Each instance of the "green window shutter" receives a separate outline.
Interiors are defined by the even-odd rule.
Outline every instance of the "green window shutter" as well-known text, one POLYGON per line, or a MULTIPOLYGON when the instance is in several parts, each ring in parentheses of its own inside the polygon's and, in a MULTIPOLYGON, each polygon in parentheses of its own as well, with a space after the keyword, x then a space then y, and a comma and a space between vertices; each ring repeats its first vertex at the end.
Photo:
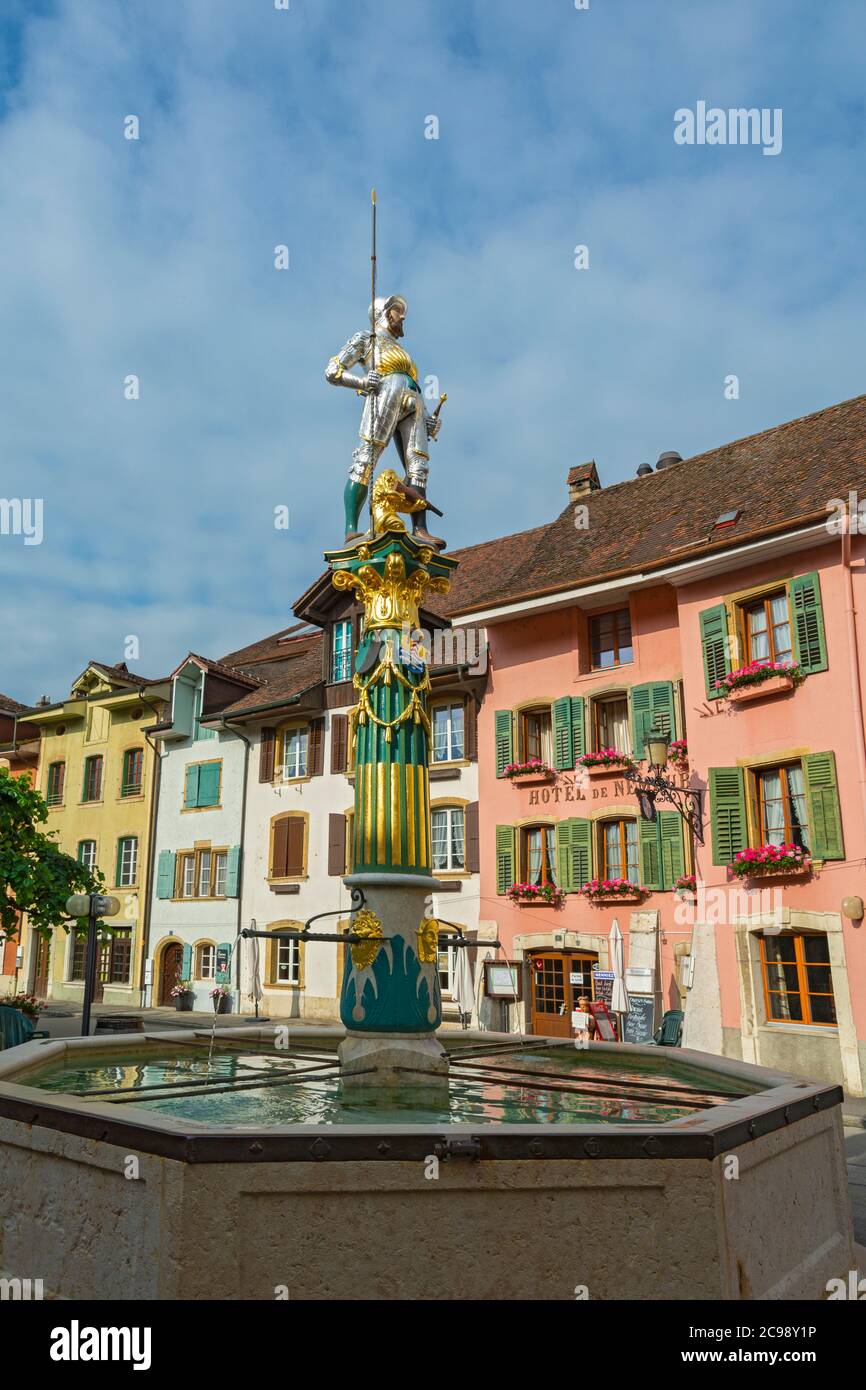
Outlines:
POLYGON ((676 879, 685 873, 685 849, 683 820, 677 811, 658 811, 657 816, 661 857, 661 887, 665 890, 672 890, 676 879))
POLYGON ((709 768, 709 782, 713 864, 726 865, 732 862, 736 853, 748 847, 748 840, 745 795, 742 769, 735 767, 709 768))
POLYGON ((496 830, 496 854, 497 894, 506 894, 515 881, 516 867, 516 852, 515 847, 516 835, 515 828, 509 825, 497 825, 496 830))
POLYGON ((240 859, 240 845, 228 848, 225 883, 225 896, 237 898, 239 889, 240 859))
POLYGON ((571 875, 575 890, 579 890, 592 876, 593 870, 592 836, 593 824, 589 819, 573 818, 571 831, 572 863, 571 875))
POLYGON ((217 949, 218 957, 220 952, 225 952, 226 957, 229 967, 227 970, 217 970, 215 983, 220 984, 227 985, 231 983, 231 953, 232 947, 230 942, 218 943, 217 949))
POLYGON ((721 698, 721 693, 714 683, 730 672, 729 647, 726 607, 723 603, 712 608, 702 611, 699 616, 705 680, 706 698, 711 699, 721 698))
POLYGON ((638 821, 640 880, 643 887, 658 890, 662 888, 662 855, 659 820, 658 814, 655 821, 647 821, 642 818, 638 821))
POLYGON ((577 758, 583 755, 586 751, 585 718, 585 700, 583 696, 571 696, 571 703, 572 739, 574 760, 571 765, 573 768, 577 758))
POLYGON ((839 797, 834 753, 829 751, 805 756, 803 760, 807 792, 810 838, 810 851, 813 857, 819 859, 845 859, 840 801, 839 797))
POLYGON ((828 666, 819 576, 815 571, 792 579, 790 587, 795 643, 795 655, 803 672, 807 674, 826 670, 828 666))
POLYGON ((176 855, 170 850, 161 850, 158 859, 156 897, 161 898, 172 898, 174 889, 176 855))
POLYGON ((574 891, 577 886, 573 880, 573 827, 575 823, 573 819, 567 819, 558 822, 555 829, 556 841, 557 886, 563 891, 568 892, 574 891))
POLYGON ((196 807, 199 803, 198 798, 200 765, 193 765, 186 768, 185 782, 184 803, 185 807, 196 807))
POLYGON ((501 710, 495 712, 495 731, 496 773, 497 777, 502 777, 506 766, 513 761, 513 716, 511 710, 501 710))
POLYGON ((183 944, 182 957, 181 978, 189 981, 192 977, 192 948, 190 944, 183 944))
POLYGON ((198 806, 202 807, 215 806, 219 801, 220 777, 220 763, 206 763, 199 766, 198 806))
POLYGON ((575 757, 573 744, 572 711, 571 696, 566 696, 553 702, 554 762, 556 768, 560 770, 573 770, 575 757))
POLYGON ((116 849, 116 859, 114 885, 119 885, 120 883, 123 839, 118 839, 116 849))
POLYGON ((629 700, 632 741, 632 756, 637 759, 645 758, 645 739, 652 725, 652 682, 632 687, 629 691, 629 700))

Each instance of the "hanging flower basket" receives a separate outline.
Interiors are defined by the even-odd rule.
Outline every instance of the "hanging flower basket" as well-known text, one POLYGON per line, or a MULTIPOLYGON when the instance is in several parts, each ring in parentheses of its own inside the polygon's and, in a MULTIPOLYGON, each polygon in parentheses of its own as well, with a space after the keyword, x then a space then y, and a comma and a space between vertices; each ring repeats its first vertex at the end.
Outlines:
POLYGON ((737 703, 792 689, 803 677, 798 663, 791 661, 770 661, 766 662, 756 661, 729 673, 715 683, 724 698, 737 703))
POLYGON ((688 769, 689 761, 687 739, 679 739, 672 742, 669 746, 668 759, 676 766, 684 769, 688 769))
POLYGON ((633 883, 627 879, 618 878, 616 879, 594 879, 583 884, 579 891, 588 901, 596 904, 641 902, 646 894, 646 889, 633 883))
POLYGON ((806 876, 811 873, 811 859, 808 853, 800 847, 793 844, 774 845, 770 844, 737 852, 733 863, 728 866, 735 877, 767 877, 792 874, 806 876))
POLYGON ((565 896, 562 890, 552 884, 546 884, 514 883, 508 891, 508 896, 519 906, 539 903, 557 907, 561 905, 565 896))
POLYGON ((681 875, 677 879, 674 885, 674 890, 676 894, 685 900, 694 900, 697 890, 696 875, 681 875))
POLYGON ((619 771, 623 771, 633 766, 633 760, 629 754, 613 748, 607 748, 583 754, 577 758, 577 765, 585 769, 590 776, 596 776, 619 771))
POLYGON ((502 773, 505 778, 519 785, 551 781, 556 778, 556 770, 540 759, 533 758, 519 762, 514 762, 507 765, 502 773))

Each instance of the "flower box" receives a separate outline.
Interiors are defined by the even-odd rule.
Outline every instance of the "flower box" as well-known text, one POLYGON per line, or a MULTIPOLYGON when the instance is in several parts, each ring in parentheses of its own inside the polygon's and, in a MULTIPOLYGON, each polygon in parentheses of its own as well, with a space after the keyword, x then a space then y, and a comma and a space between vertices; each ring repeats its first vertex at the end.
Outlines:
POLYGON ((586 772, 590 777, 611 773, 621 773, 633 766, 633 761, 629 754, 613 748, 605 748, 578 756, 576 768, 586 772))
POLYGON ((584 895, 590 904, 599 905, 638 904, 643 901, 644 895, 640 890, 635 889, 631 894, 616 893, 584 895))
POLYGON ((590 777, 598 777, 607 774, 621 774, 633 765, 631 760, 624 761, 613 763, 589 765, 585 764, 581 765, 584 772, 590 777))
POLYGON ((751 699, 791 689, 802 676, 798 662, 754 661, 729 673, 716 682, 716 687, 723 698, 736 701, 751 699))
POLYGON ((543 772, 529 772, 510 775, 508 779, 513 784, 517 786, 525 786, 545 784, 549 783, 555 780, 557 774, 552 770, 547 769, 543 772))
POLYGON ((737 874, 737 877, 750 879, 765 878, 793 877, 802 879, 807 878, 811 875, 812 869, 810 864, 786 867, 769 865, 757 866, 743 873, 737 874))
POLYGON ((557 775, 556 770, 540 760, 529 760, 528 762, 507 764, 503 772, 503 777, 519 785, 526 785, 543 782, 549 782, 555 779, 557 775))
POLYGON ((792 676, 776 675, 765 680, 759 684, 747 685, 732 689, 727 696, 730 703, 744 703, 793 689, 794 685, 794 680, 792 676))
POLYGON ((783 845, 766 845, 741 851, 736 854, 733 862, 728 867, 734 877, 743 878, 755 878, 789 876, 806 877, 812 873, 811 857, 793 843, 783 845))
POLYGON ((514 904, 520 907, 534 905, 540 905, 556 907, 560 906, 564 898, 564 892, 552 886, 547 889, 537 889, 534 885, 526 884, 515 884, 509 891, 508 895, 514 904))
POLYGON ((600 880, 595 879, 586 883, 578 890, 589 902, 598 904, 619 903, 640 903, 647 892, 644 888, 622 879, 600 880))

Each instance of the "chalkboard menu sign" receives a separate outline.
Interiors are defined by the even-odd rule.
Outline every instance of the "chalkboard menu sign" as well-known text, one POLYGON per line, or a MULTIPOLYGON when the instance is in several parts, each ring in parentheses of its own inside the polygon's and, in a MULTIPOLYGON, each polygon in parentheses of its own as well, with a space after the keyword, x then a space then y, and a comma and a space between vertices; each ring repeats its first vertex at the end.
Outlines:
POLYGON ((605 1004, 608 1010, 611 1010, 614 976, 612 971, 593 970, 594 999, 605 1004))
POLYGON ((629 998, 629 1011, 625 1017, 624 1030, 624 1042, 638 1044, 644 1044, 652 1041, 654 1029, 654 995, 637 995, 631 994, 629 998))

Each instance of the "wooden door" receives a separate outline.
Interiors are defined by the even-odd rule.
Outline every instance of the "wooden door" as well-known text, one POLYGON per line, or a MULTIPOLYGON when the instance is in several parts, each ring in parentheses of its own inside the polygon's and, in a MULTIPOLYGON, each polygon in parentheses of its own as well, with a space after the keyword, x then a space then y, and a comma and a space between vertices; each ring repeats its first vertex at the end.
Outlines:
POLYGON ((40 936, 37 941, 34 974, 33 992, 38 998, 43 999, 47 997, 50 965, 51 941, 40 936))
POLYGON ((170 1006, 173 1002, 170 992, 179 981, 181 976, 183 957, 183 947, 178 943, 172 943, 165 947, 162 956, 160 976, 159 1005, 170 1006))
POLYGON ((529 965, 531 997, 531 1031, 536 1034, 557 1037, 572 1037, 571 1013, 577 1006, 577 999, 584 995, 593 999, 592 970, 597 967, 597 956, 584 952, 539 952, 532 955, 529 965))
POLYGON ((100 938, 97 942, 97 951, 95 977, 92 998, 93 1003, 103 1003, 105 984, 109 981, 112 949, 112 943, 110 938, 104 939, 100 938))

